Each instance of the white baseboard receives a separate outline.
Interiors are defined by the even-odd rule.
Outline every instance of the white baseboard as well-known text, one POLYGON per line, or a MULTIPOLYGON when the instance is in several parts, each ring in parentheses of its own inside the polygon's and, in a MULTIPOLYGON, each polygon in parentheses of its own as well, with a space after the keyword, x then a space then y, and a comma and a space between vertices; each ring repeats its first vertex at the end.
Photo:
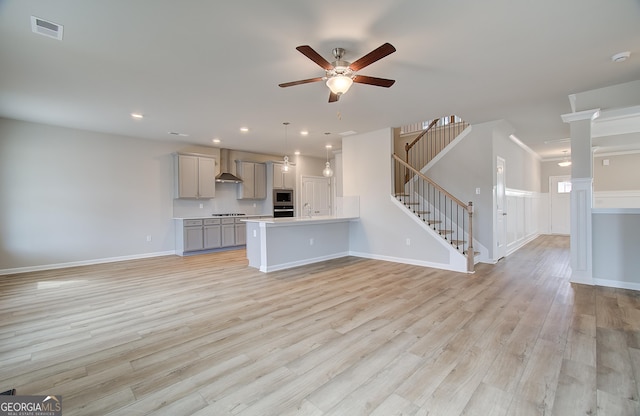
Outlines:
POLYGON ((514 253, 516 251, 537 238, 540 234, 538 233, 534 233, 516 242, 514 242, 507 246, 506 254, 507 256, 514 253))
POLYGON ((266 273, 276 271, 283 270, 295 267, 311 264, 334 259, 348 256, 350 254, 347 252, 342 252, 338 253, 334 253, 329 255, 318 257, 305 259, 297 261, 278 264, 269 266, 263 265, 260 266, 259 271, 266 273))
POLYGON ((171 255, 176 255, 175 249, 170 251, 148 253, 126 256, 113 257, 109 258, 95 259, 71 262, 32 266, 8 269, 0 269, 0 275, 4 275, 24 273, 36 271, 51 270, 72 267, 107 263, 156 257, 171 255))
POLYGON ((613 288, 626 289, 631 290, 640 291, 640 283, 624 281, 614 280, 601 279, 593 278, 593 285, 613 288))
POLYGON ((378 255, 367 253, 349 251, 349 255, 363 258, 386 261, 397 263, 414 265, 433 268, 440 269, 457 272, 467 273, 466 266, 466 259, 462 267, 457 267, 451 264, 435 263, 424 261, 412 259, 400 258, 390 256, 378 255))

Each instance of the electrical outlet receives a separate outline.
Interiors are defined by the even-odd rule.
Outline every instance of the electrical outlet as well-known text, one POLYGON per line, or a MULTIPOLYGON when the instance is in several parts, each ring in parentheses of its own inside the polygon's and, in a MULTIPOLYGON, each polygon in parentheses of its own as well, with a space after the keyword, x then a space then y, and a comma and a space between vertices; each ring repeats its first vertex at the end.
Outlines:
POLYGON ((146 241, 149 242, 153 241, 152 240, 152 236, 151 235, 147 235, 146 237, 146 241))
POLYGON ((411 241, 410 238, 407 238, 406 241, 406 245, 409 246, 411 245, 411 241))
POLYGON ((314 239, 312 238, 310 238, 309 241, 310 246, 312 246, 314 243, 314 239))
POLYGON ((204 208, 203 207, 203 203, 200 203, 199 206, 200 209, 204 208))
POLYGON ((253 208, 256 208, 257 206, 257 204, 255 203, 253 203, 253 208))
POLYGON ((253 237, 257 237, 257 230, 254 229, 253 232, 253 237))
POLYGON ((475 192, 478 196, 481 192, 479 191, 481 191, 480 187, 478 187, 475 189, 475 192))

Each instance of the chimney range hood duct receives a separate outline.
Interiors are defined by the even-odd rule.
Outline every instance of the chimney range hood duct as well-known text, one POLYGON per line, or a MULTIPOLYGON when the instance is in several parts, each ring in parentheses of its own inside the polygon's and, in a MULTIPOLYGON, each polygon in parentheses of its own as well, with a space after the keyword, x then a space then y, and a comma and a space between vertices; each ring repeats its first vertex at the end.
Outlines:
POLYGON ((217 183, 242 183, 243 180, 229 172, 228 166, 229 156, 229 149, 220 149, 220 163, 221 173, 215 178, 217 183))

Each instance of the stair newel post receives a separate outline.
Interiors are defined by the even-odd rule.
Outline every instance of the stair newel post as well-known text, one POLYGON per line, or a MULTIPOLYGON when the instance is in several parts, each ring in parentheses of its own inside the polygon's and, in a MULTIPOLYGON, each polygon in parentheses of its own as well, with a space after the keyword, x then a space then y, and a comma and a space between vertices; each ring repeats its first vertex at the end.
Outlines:
POLYGON ((473 216, 473 201, 469 201, 467 209, 468 213, 468 225, 469 229, 468 232, 468 236, 469 242, 467 250, 467 266, 468 272, 474 272, 474 259, 473 236, 473 224, 472 220, 473 216))
MULTIPOLYGON (((410 147, 409 143, 405 143, 405 152, 406 154, 405 161, 407 164, 411 164, 409 162, 409 153, 410 147)), ((408 169, 407 171, 405 167, 405 175, 404 182, 405 184, 408 182, 409 178, 409 174, 408 169)))

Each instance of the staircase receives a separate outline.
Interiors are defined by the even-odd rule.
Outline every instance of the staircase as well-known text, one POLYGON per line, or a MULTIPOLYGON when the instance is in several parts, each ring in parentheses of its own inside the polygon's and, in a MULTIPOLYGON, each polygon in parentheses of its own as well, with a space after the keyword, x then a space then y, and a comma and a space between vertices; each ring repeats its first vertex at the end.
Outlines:
POLYGON ((430 162, 452 142, 463 131, 468 127, 468 124, 457 116, 453 115, 439 118, 429 121, 403 127, 400 132, 401 136, 410 137, 412 132, 419 133, 411 142, 405 142, 404 149, 405 154, 404 161, 410 165, 420 170, 430 162))
POLYGON ((452 195, 421 172, 422 168, 431 161, 453 141, 468 125, 454 115, 424 123, 426 127, 412 142, 405 145, 405 160, 395 154, 392 156, 396 199, 402 203, 408 211, 419 218, 432 232, 436 233, 467 259, 467 272, 474 272, 474 257, 477 253, 473 250, 473 202, 466 204, 452 195))

